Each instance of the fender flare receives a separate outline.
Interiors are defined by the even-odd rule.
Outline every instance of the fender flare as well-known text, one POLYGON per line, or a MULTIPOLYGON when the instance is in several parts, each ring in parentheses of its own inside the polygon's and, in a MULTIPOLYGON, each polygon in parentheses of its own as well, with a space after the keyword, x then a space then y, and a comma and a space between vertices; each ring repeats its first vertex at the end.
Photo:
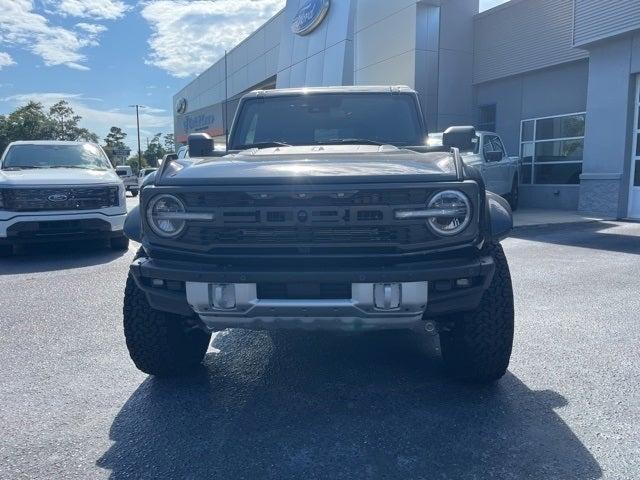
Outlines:
POLYGON ((491 241, 496 243, 508 237, 513 229, 513 215, 509 203, 502 197, 492 192, 486 192, 486 206, 488 219, 488 223, 490 230, 491 241))
POLYGON ((127 215, 124 225, 124 233, 126 237, 138 243, 142 243, 142 224, 141 220, 140 207, 136 205, 127 215))

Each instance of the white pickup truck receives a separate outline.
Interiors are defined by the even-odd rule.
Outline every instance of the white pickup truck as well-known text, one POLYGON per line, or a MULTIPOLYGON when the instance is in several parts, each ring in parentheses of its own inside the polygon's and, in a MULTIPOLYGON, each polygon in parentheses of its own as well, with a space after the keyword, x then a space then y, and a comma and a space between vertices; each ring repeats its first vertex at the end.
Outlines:
POLYGON ((45 141, 21 141, 11 143, 0 158, 0 257, 12 255, 16 245, 74 240, 109 239, 112 249, 126 251, 130 243, 122 232, 127 211, 124 184, 115 172, 105 153, 97 144, 81 142, 45 141))
POLYGON ((134 174, 131 166, 124 165, 122 166, 116 166, 115 169, 116 174, 121 178, 125 187, 126 191, 131 192, 132 196, 137 197, 139 189, 137 176, 134 174))
MULTIPOLYGON (((461 152, 464 163, 480 170, 488 190, 505 198, 509 203, 513 211, 517 210, 519 199, 519 172, 520 158, 508 156, 504 143, 498 134, 492 132, 478 131, 474 150, 461 152)), ((437 146, 442 145, 442 133, 429 134, 428 141, 428 146, 437 146)))

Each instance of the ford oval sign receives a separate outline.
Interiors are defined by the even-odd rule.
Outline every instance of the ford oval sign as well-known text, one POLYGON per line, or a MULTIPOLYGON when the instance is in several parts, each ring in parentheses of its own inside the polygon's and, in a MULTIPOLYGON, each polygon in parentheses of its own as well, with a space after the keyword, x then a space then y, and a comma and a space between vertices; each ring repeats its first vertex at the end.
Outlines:
POLYGON ((68 200, 68 196, 64 194, 53 194, 47 197, 50 202, 63 202, 68 200))
POLYGON ((292 33, 303 36, 308 34, 315 30, 322 22, 328 13, 330 6, 330 0, 307 0, 299 10, 293 20, 292 27, 292 33))
POLYGON ((188 104, 186 98, 180 98, 177 103, 176 107, 176 111, 178 114, 182 114, 186 113, 188 104))

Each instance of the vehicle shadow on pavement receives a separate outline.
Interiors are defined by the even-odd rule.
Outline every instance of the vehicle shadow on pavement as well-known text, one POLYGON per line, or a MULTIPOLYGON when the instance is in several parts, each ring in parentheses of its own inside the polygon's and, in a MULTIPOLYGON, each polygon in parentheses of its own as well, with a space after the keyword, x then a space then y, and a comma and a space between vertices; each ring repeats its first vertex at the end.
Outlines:
POLYGON ((626 228, 636 223, 604 222, 599 221, 590 223, 563 225, 554 225, 527 227, 522 227, 515 230, 510 236, 514 238, 558 245, 577 247, 596 250, 633 254, 640 255, 640 237, 635 229, 636 234, 630 233, 626 228))
POLYGON ((602 472, 596 461, 554 410, 567 404, 562 396, 552 391, 533 391, 510 373, 493 387, 473 387, 451 381, 444 373, 435 348, 424 348, 424 339, 410 333, 374 334, 347 336, 290 332, 270 334, 258 332, 227 331, 216 337, 204 368, 190 378, 167 380, 149 378, 140 385, 115 418, 110 431, 112 446, 96 463, 111 472, 111 478, 321 479, 388 479, 475 478, 600 479, 602 472))
POLYGON ((0 275, 38 273, 94 266, 109 263, 127 254, 129 252, 111 250, 107 242, 91 240, 92 241, 78 241, 56 242, 20 246, 12 256, 0 259, 0 275))

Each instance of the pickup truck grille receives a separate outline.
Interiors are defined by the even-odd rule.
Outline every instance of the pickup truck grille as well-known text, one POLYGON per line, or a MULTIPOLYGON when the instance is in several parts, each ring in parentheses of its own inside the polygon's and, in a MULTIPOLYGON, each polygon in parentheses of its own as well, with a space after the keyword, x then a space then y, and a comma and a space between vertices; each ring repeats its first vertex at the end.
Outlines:
POLYGON ((69 187, 5 189, 0 191, 4 205, 5 210, 17 212, 56 211, 73 211, 92 210, 111 207, 119 205, 118 186, 109 186, 107 187, 69 187))

